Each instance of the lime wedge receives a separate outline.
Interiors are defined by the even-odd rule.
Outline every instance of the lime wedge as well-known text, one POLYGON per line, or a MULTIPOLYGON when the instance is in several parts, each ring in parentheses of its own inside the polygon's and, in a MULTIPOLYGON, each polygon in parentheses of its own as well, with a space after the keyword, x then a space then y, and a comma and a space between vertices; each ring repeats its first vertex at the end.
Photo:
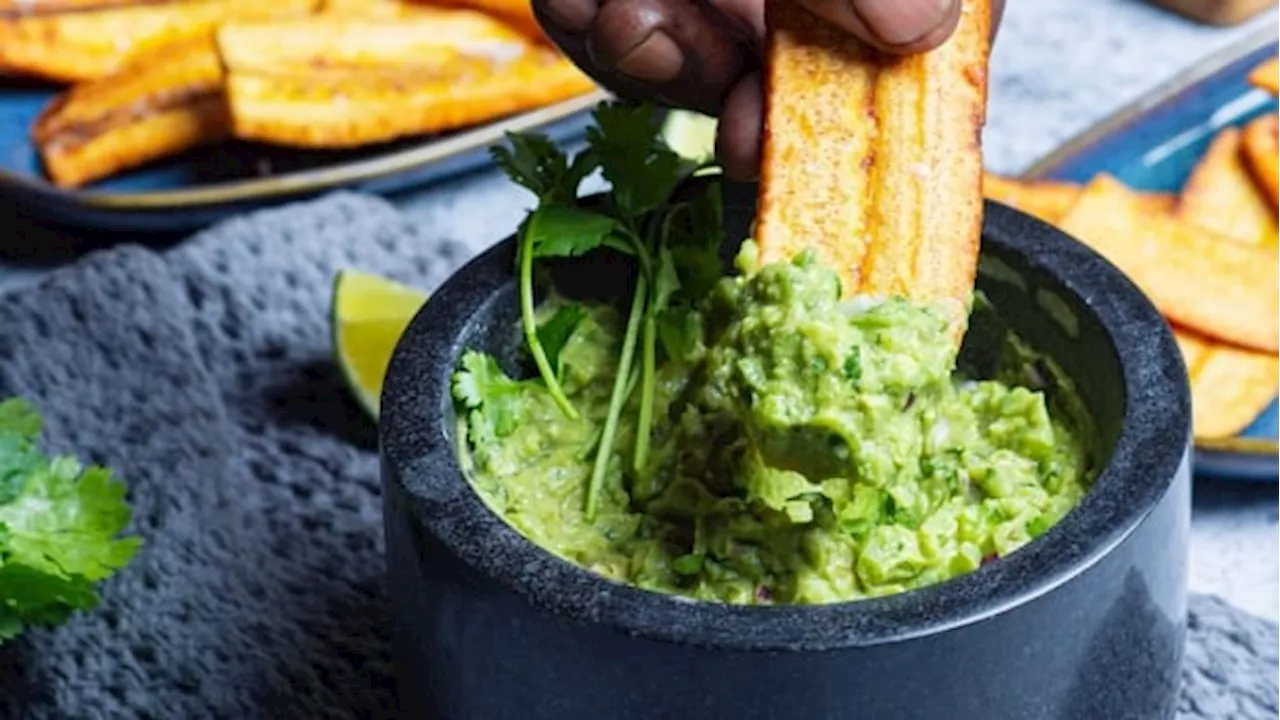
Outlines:
POLYGON ((396 344, 411 320, 427 299, 427 293, 386 278, 352 270, 345 270, 338 273, 333 286, 330 314, 332 343, 336 361, 351 391, 362 408, 375 420, 378 416, 380 396, 386 371, 396 344))
POLYGON ((665 119, 661 135, 663 142, 672 150, 684 158, 698 162, 704 162, 712 160, 715 154, 715 140, 717 124, 716 118, 685 110, 669 110, 665 119))

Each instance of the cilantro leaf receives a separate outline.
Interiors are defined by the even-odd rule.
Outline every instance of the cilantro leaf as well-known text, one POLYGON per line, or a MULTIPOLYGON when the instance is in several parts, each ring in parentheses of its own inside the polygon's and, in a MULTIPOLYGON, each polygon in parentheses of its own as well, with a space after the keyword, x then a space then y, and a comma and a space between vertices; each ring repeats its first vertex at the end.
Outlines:
POLYGON ((495 163, 515 182, 529 189, 543 202, 571 202, 576 198, 581 181, 595 170, 595 158, 589 153, 582 153, 571 162, 563 151, 545 135, 531 133, 525 134, 508 133, 506 137, 511 147, 495 146, 490 151, 495 163))
POLYGON ((699 314, 689 309, 677 306, 669 308, 658 317, 657 324, 658 337, 667 358, 678 359, 687 357, 694 349, 703 332, 702 320, 699 314))
POLYGON ((489 368, 486 355, 473 351, 467 351, 460 360, 461 369, 453 374, 451 386, 452 394, 456 402, 466 409, 476 409, 483 405, 485 398, 485 389, 488 382, 489 368))
POLYGON ((0 644, 19 635, 27 624, 54 626, 65 622, 76 610, 91 610, 97 607, 99 598, 91 583, 83 577, 49 574, 22 564, 8 563, 0 566, 0 644))
POLYGON ((518 399, 524 391, 522 383, 507 376, 492 356, 474 351, 467 351, 461 359, 461 369, 454 373, 452 381, 452 393, 455 399, 467 412, 468 438, 474 448, 480 449, 510 434, 518 425, 521 404, 518 399))
POLYGON ((24 437, 16 434, 6 434, 0 431, 0 504, 8 503, 19 495, 27 477, 44 459, 41 453, 32 446, 31 442, 24 437))
POLYGON ((26 442, 34 442, 39 436, 42 430, 42 418, 34 406, 24 399, 15 397, 0 401, 0 435, 15 435, 26 442))
POLYGON ((543 202, 571 202, 576 199, 581 182, 599 167, 595 155, 588 150, 580 153, 570 161, 567 155, 552 141, 544 135, 532 133, 522 134, 507 133, 506 137, 511 147, 496 146, 490 150, 496 164, 517 183, 529 189, 543 202))
POLYGON ((669 243, 676 265, 680 271, 680 278, 684 297, 690 303, 696 303, 712 290, 723 275, 724 265, 720 252, 723 235, 723 207, 719 184, 713 182, 705 185, 702 191, 676 210, 669 243))
POLYGON ((709 294, 719 282, 724 273, 724 264, 717 253, 690 246, 673 247, 670 252, 677 268, 681 286, 680 297, 685 304, 696 304, 709 294))
POLYGON ((601 246, 616 226, 616 222, 607 216, 571 204, 552 203, 540 205, 530 217, 525 232, 529 234, 534 257, 570 257, 582 255, 601 246))
POLYGON ((577 154, 569 165, 565 182, 566 186, 572 185, 573 192, 566 197, 570 199, 577 196, 577 190, 583 180, 600 168, 599 161, 595 153, 588 147, 577 154))
POLYGON ((125 489, 106 468, 94 466, 86 469, 74 458, 61 456, 38 468, 28 476, 22 491, 17 498, 0 507, 0 523, 8 529, 5 546, 6 561, 25 565, 46 574, 81 576, 93 582, 105 579, 129 562, 141 542, 136 537, 116 538, 129 522, 130 510, 124 499, 125 489))
POLYGON ((599 163, 603 176, 612 186, 610 195, 619 212, 627 219, 634 220, 666 203, 681 180, 686 163, 660 141, 661 116, 657 108, 651 105, 629 105, 618 101, 600 105, 593 114, 595 125, 587 130, 588 142, 599 163))
POLYGON ((133 558, 141 542, 138 537, 119 537, 132 516, 123 486, 106 467, 85 467, 71 456, 46 457, 36 446, 42 422, 38 410, 21 399, 0 401, 0 643, 17 636, 28 624, 57 625, 67 620, 74 611, 95 608, 99 600, 93 584, 113 575, 133 558))
POLYGON ((861 348, 854 347, 844 361, 843 368, 845 377, 856 387, 862 378, 861 348))
POLYGON ((560 354, 564 347, 586 315, 586 311, 579 305, 573 304, 560 307, 553 316, 539 327, 537 334, 539 340, 545 351, 547 359, 557 376, 562 375, 562 367, 560 363, 560 354))

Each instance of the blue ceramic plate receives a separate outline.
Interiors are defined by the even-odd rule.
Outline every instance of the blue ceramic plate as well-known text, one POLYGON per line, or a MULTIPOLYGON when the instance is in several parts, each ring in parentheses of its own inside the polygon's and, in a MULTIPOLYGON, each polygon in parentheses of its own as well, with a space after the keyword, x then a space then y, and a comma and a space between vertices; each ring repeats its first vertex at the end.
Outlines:
POLYGON ((587 111, 606 96, 601 91, 465 131, 347 151, 308 151, 229 142, 198 149, 79 190, 63 190, 48 183, 29 133, 34 120, 58 89, 46 85, 0 78, 0 195, 8 195, 29 213, 74 226, 119 231, 164 231, 191 230, 236 213, 287 200, 294 200, 341 188, 385 194, 439 180, 482 167, 490 161, 486 149, 501 139, 504 133, 537 130, 562 143, 582 136, 589 120, 587 111))
MULTIPOLYGON (((1225 126, 1240 125, 1257 116, 1278 109, 1275 98, 1250 86, 1246 77, 1253 68, 1279 51, 1275 29, 1269 29, 1206 61, 1069 142, 1027 171, 1027 177, 1087 182, 1100 172, 1109 173, 1133 188, 1177 192, 1209 144, 1215 132, 1225 126)), ((1277 406, 1275 402, 1236 438, 1197 442, 1196 472, 1229 479, 1277 482, 1278 450, 1277 406)))

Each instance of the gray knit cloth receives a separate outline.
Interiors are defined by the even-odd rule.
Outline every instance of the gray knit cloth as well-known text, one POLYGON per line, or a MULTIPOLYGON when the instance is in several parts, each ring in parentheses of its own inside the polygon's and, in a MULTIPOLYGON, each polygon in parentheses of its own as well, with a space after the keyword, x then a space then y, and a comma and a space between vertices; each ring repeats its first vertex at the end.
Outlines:
MULTIPOLYGON (((394 717, 374 427, 352 403, 330 358, 327 309, 334 270, 353 266, 433 289, 473 251, 407 219, 382 200, 345 194, 230 221, 162 254, 132 246, 99 252, 0 303, 0 395, 24 394, 44 409, 49 445, 112 466, 128 483, 144 548, 132 565, 105 586, 103 606, 54 631, 34 631, 0 651, 0 715, 6 718, 232 720, 394 717)), ((1194 597, 1180 718, 1260 719, 1277 717, 1277 627, 1208 597, 1194 597)))

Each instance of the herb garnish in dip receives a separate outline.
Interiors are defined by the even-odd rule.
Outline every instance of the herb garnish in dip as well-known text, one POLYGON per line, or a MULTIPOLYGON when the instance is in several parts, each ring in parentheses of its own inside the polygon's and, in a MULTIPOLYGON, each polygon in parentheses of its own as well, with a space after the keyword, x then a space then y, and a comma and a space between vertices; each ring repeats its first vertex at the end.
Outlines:
POLYGON ((498 156, 507 172, 539 195, 540 204, 523 225, 520 264, 524 332, 537 375, 526 380, 510 377, 487 355, 468 351, 454 377, 454 395, 464 420, 468 477, 485 502, 521 533, 545 549, 607 577, 651 590, 731 603, 826 603, 889 594, 946 580, 1014 550, 1051 527, 1080 500, 1088 479, 1086 446, 1071 422, 1052 413, 1044 392, 993 380, 974 381, 955 376, 956 347, 944 312, 902 299, 842 301, 839 276, 809 252, 786 262, 757 266, 752 242, 743 243, 736 275, 722 272, 719 193, 713 181, 675 200, 676 187, 696 170, 657 142, 658 118, 653 108, 607 105, 598 110, 588 150, 570 161, 544 139, 518 135, 498 156), (538 259, 607 251, 635 264, 637 280, 618 301, 578 302, 556 294, 533 306, 533 262, 538 259), (576 200, 579 181, 598 167, 614 186, 602 205, 588 209, 576 200))

